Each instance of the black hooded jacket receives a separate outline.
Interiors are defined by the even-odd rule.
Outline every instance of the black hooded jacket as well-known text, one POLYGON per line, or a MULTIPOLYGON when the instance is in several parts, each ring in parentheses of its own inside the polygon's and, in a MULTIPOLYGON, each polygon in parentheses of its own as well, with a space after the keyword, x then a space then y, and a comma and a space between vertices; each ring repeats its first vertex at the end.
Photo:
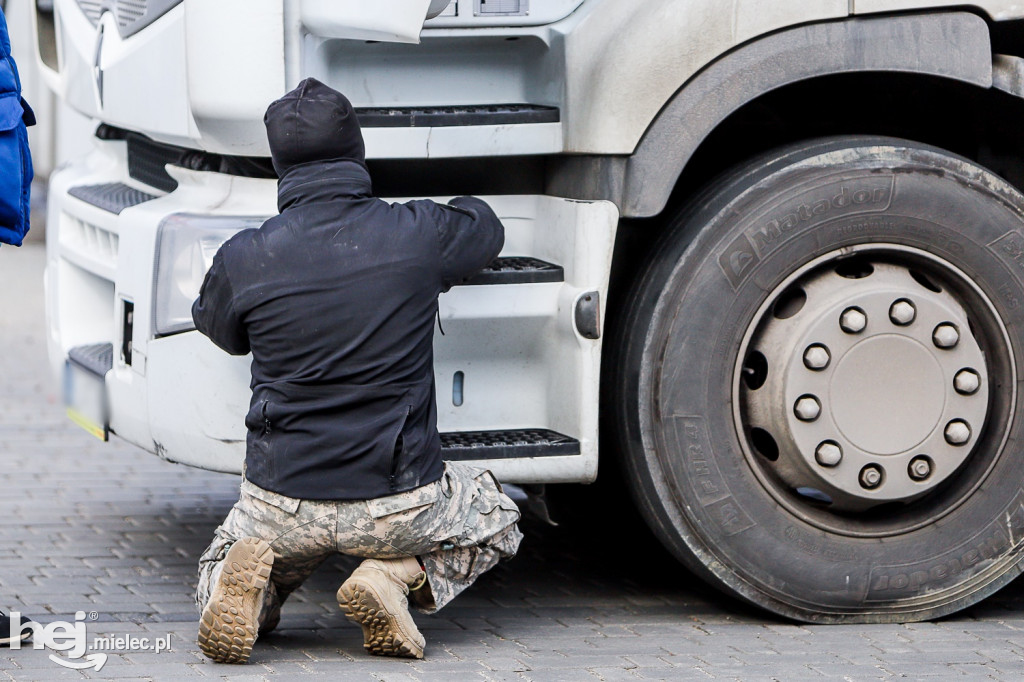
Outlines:
POLYGON ((361 133, 350 103, 341 94, 309 78, 269 108, 265 120, 278 179, 278 216, 232 237, 218 250, 192 311, 197 328, 230 354, 252 353, 252 400, 244 422, 248 428, 245 477, 260 487, 298 499, 370 499, 409 490, 440 479, 443 469, 436 419, 432 341, 438 295, 494 260, 504 243, 503 227, 486 202, 462 196, 443 206, 427 199, 394 205, 372 197, 370 177, 364 163, 361 133))

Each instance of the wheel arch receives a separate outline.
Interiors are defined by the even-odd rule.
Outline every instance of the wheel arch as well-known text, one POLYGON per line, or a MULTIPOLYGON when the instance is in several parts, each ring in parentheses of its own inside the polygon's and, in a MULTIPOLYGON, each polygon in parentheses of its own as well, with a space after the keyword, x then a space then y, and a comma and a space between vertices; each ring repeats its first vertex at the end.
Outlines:
POLYGON ((661 214, 698 153, 730 117, 770 95, 801 84, 818 83, 853 74, 897 74, 936 79, 979 89, 991 88, 993 80, 992 42, 987 20, 968 12, 951 12, 844 19, 794 27, 754 40, 724 55, 694 76, 663 106, 630 157, 578 156, 553 161, 548 188, 551 193, 577 198, 614 200, 625 218, 646 218, 661 214))

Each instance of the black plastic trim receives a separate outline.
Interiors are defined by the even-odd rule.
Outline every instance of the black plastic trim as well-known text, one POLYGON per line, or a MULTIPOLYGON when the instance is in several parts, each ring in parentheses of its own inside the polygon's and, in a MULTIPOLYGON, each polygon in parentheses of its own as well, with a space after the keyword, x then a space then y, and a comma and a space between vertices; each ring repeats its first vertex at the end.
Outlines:
POLYGON ((357 108, 356 113, 361 127, 432 127, 527 124, 556 122, 560 121, 560 111, 557 107, 529 104, 498 104, 491 105, 438 106, 434 107, 392 107, 357 108))
POLYGON ((131 187, 122 182, 75 186, 69 189, 68 193, 72 196, 110 213, 119 214, 126 208, 132 207, 156 198, 157 196, 131 187))
POLYGON ((98 343, 77 346, 70 349, 68 353, 68 360, 77 366, 101 378, 112 368, 113 360, 113 343, 98 343))
POLYGON ((117 141, 124 140, 127 145, 128 171, 130 177, 165 192, 173 192, 178 184, 166 170, 165 165, 179 166, 190 170, 221 173, 235 176, 271 179, 277 178, 270 158, 222 155, 158 142, 140 134, 103 124, 97 127, 95 134, 98 139, 117 141))
POLYGON ((100 123, 97 127, 94 134, 98 139, 108 141, 122 141, 127 138, 129 131, 104 123, 100 123))
POLYGON ((600 295, 598 291, 588 291, 581 295, 576 302, 574 320, 576 327, 581 336, 588 339, 600 339, 600 295))
POLYGON ((127 142, 127 154, 129 177, 166 192, 173 192, 177 187, 177 181, 165 170, 165 164, 181 165, 181 160, 188 150, 180 147, 158 143, 144 136, 132 133, 128 133, 125 138, 127 142))
POLYGON ((537 429, 524 429, 441 433, 442 455, 445 460, 454 461, 521 458, 555 456, 571 456, 580 454, 580 444, 578 440, 551 430, 539 428, 537 429))

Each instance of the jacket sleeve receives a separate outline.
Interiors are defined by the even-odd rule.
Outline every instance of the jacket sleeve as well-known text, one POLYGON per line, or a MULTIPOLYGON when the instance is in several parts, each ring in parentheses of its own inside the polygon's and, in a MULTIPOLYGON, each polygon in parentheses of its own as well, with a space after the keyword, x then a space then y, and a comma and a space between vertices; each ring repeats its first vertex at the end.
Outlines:
POLYGON ((211 267, 204 279, 199 296, 192 306, 192 316, 198 330, 209 338, 219 347, 232 355, 244 355, 251 351, 247 332, 235 308, 234 293, 224 263, 222 248, 215 256, 211 267))
POLYGON ((452 286, 470 277, 495 259, 504 245, 504 229, 499 219, 487 203, 475 197, 458 197, 451 200, 448 205, 438 205, 438 230, 440 245, 443 287, 446 292, 452 286))

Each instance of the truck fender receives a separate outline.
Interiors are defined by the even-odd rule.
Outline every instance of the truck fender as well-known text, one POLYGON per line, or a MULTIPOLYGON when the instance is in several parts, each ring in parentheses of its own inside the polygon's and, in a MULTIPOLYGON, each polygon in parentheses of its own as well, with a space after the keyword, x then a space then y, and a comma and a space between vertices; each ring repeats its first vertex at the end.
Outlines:
POLYGON ((904 72, 951 79, 986 88, 993 86, 993 60, 988 25, 981 17, 964 11, 926 14, 846 19, 790 28, 743 45, 706 66, 678 90, 651 123, 630 157, 583 156, 569 157, 555 163, 549 181, 549 191, 557 195, 585 199, 610 199, 619 206, 623 217, 648 217, 660 214, 689 159, 707 136, 733 112, 768 92, 799 81, 845 73, 870 72, 904 72))

